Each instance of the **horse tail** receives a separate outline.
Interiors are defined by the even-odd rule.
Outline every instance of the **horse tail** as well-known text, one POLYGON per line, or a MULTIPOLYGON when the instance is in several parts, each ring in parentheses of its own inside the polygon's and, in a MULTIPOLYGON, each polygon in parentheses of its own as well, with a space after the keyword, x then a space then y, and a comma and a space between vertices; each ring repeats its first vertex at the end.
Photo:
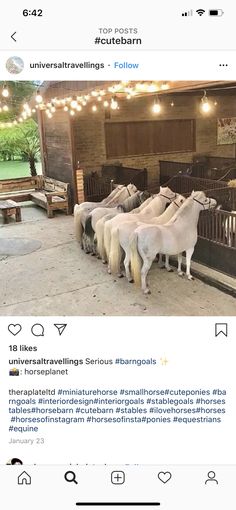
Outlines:
POLYGON ((77 241, 81 243, 82 240, 83 228, 81 221, 81 217, 82 209, 80 209, 78 204, 77 203, 74 207, 74 219, 75 233, 77 241))
POLYGON ((101 260, 106 260, 106 254, 104 244, 104 224, 105 226, 104 219, 102 218, 96 223, 95 232, 96 230, 97 246, 97 251, 98 255, 103 259, 101 260))
POLYGON ((122 249, 120 245, 119 238, 119 228, 116 228, 112 230, 111 237, 110 249, 109 262, 109 266, 112 274, 116 274, 120 273, 120 266, 122 254, 122 249))
POLYGON ((135 231, 131 236, 130 243, 130 252, 131 272, 134 281, 137 286, 141 286, 141 276, 142 260, 138 251, 138 235, 135 231))
POLYGON ((90 238, 92 238, 94 235, 94 231, 92 225, 92 216, 93 215, 89 214, 86 219, 85 222, 85 227, 84 231, 86 235, 90 238))
POLYGON ((106 221, 104 227, 104 246, 106 254, 107 260, 109 260, 110 247, 111 239, 111 232, 110 221, 106 221))

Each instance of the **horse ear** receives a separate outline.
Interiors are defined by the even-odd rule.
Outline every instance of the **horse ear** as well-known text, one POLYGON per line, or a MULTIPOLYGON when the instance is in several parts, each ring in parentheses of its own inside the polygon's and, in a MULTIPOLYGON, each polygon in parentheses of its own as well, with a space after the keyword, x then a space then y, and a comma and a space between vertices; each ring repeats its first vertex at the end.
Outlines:
POLYGON ((164 190, 163 189, 160 185, 160 191, 164 190))

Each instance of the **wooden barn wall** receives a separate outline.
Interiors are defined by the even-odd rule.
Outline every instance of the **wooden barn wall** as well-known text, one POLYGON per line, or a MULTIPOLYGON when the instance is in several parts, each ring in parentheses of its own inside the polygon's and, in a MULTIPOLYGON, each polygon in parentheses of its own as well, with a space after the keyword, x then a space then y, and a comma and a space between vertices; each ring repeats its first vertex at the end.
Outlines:
POLYGON ((236 116, 236 99, 232 96, 225 96, 213 98, 219 103, 211 114, 203 115, 199 109, 199 102, 201 98, 187 95, 180 95, 173 98, 175 103, 174 107, 169 106, 172 98, 167 96, 163 97, 162 102, 162 113, 156 116, 152 112, 153 97, 145 98, 136 98, 129 100, 119 102, 121 108, 117 111, 112 111, 110 120, 104 118, 104 112, 100 113, 81 113, 73 122, 74 143, 76 159, 80 161, 81 166, 88 172, 95 170, 100 171, 101 165, 106 162, 113 163, 118 161, 127 166, 142 168, 146 167, 148 171, 149 184, 156 184, 159 180, 159 160, 168 160, 186 162, 192 161, 193 156, 197 154, 206 154, 218 156, 235 157, 235 147, 231 145, 217 146, 216 135, 217 137, 216 122, 218 117, 236 116), (105 135, 105 130, 104 125, 110 122, 119 122, 141 120, 163 120, 165 119, 195 119, 196 135, 196 148, 195 152, 184 152, 153 154, 144 154, 136 156, 122 156, 114 158, 107 158, 106 152, 105 135))
POLYGON ((65 182, 70 183, 72 201, 74 201, 74 185, 73 158, 71 142, 70 120, 65 112, 58 112, 52 119, 48 119, 44 113, 43 118, 43 123, 42 121, 44 135, 43 135, 45 151, 44 154, 45 174, 49 177, 65 182))

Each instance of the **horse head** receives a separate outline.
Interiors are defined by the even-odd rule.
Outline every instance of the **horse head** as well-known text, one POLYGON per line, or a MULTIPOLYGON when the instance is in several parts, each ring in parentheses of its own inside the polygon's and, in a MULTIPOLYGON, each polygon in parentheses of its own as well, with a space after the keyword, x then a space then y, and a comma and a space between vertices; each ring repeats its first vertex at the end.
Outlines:
POLYGON ((171 202, 176 199, 177 194, 174 192, 168 187, 161 187, 160 185, 160 190, 159 195, 167 199, 171 202))
POLYGON ((128 185, 127 184, 127 189, 130 195, 132 195, 136 193, 138 191, 135 185, 131 183, 128 185))
POLYGON ((192 191, 191 196, 191 198, 205 209, 211 209, 216 207, 217 203, 215 199, 207 197, 203 191, 196 191, 198 192, 192 191))

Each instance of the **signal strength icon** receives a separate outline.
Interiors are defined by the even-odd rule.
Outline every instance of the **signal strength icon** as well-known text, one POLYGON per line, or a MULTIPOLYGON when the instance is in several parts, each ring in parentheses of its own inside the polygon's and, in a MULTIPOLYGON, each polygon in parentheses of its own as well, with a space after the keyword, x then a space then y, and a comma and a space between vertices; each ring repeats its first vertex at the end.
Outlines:
POLYGON ((200 16, 202 16, 205 12, 205 10, 203 9, 200 9, 196 10, 196 13, 200 16))
POLYGON ((182 16, 186 17, 187 16, 193 16, 193 10, 188 11, 184 12, 183 11, 182 16))

